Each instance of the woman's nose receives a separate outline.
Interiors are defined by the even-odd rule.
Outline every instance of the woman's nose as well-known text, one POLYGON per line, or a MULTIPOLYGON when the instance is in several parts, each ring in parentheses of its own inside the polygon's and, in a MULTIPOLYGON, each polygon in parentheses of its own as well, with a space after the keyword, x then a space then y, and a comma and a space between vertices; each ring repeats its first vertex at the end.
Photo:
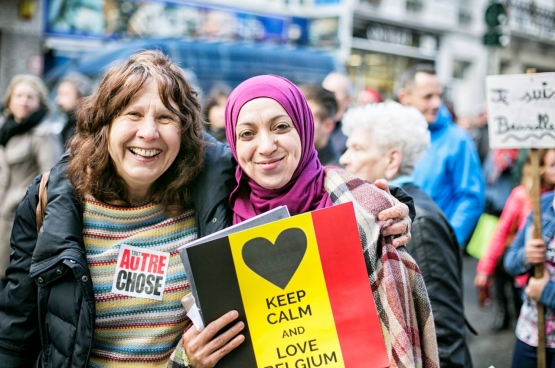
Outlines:
POLYGON ((149 116, 146 116, 141 123, 139 128, 137 134, 140 138, 147 140, 153 140, 158 138, 159 136, 158 126, 154 118, 149 116))
POLYGON ((268 155, 275 151, 277 146, 276 143, 276 138, 271 134, 263 133, 261 134, 260 135, 260 139, 259 143, 258 148, 259 153, 263 155, 268 155))

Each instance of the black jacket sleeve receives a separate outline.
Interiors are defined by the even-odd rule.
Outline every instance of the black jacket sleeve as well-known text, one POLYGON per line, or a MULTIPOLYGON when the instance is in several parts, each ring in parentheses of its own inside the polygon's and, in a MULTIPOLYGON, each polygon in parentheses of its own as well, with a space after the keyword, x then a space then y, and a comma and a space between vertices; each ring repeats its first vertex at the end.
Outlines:
POLYGON ((37 297, 37 287, 34 280, 29 275, 32 257, 37 238, 36 221, 36 207, 38 200, 38 188, 42 174, 34 180, 19 206, 15 215, 15 219, 10 241, 13 250, 10 259, 10 264, 6 272, 7 285, 0 297, 0 368, 32 367, 37 359, 41 344, 39 335, 37 297))
POLYGON ((409 216, 412 222, 413 221, 414 221, 416 214, 416 212, 414 202, 412 197, 405 191, 402 188, 394 186, 389 186, 389 189, 392 195, 398 200, 402 203, 406 204, 409 208, 409 216))
POLYGON ((466 334, 462 284, 462 263, 460 253, 453 230, 441 222, 432 215, 428 216, 419 216, 413 221, 412 234, 412 240, 407 246, 410 253, 416 261, 420 268, 425 281, 432 308, 438 344, 440 363, 440 367, 467 368, 472 366, 471 360, 465 340, 466 334))

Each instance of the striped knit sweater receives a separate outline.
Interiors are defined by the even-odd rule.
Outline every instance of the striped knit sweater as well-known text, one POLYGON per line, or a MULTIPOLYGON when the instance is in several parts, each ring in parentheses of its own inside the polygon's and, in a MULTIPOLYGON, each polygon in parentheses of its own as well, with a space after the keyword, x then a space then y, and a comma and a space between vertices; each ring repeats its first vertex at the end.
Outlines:
POLYGON ((175 341, 183 332, 189 320, 179 300, 190 290, 177 248, 197 238, 193 209, 175 218, 168 218, 164 213, 161 205, 149 204, 139 207, 125 208, 107 205, 88 196, 84 201, 84 240, 88 265, 91 272, 96 306, 96 316, 93 347, 90 362, 90 367, 165 367, 169 357, 175 348, 175 341), (142 248, 147 248, 170 253, 170 258, 162 301, 121 295, 112 293, 112 283, 114 279, 119 250, 122 244, 142 248))

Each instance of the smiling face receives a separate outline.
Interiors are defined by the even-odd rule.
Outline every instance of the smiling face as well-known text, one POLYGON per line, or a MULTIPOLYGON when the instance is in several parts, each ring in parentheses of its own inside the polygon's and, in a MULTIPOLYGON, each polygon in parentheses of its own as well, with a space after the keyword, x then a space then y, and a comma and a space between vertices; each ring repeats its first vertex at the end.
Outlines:
POLYGON ((273 99, 267 98, 257 98, 244 104, 237 118, 236 135, 236 147, 238 162, 245 173, 259 185, 267 189, 279 189, 286 185, 291 179, 300 161, 302 149, 300 137, 291 119, 283 107, 273 99))
POLYGON ((15 121, 19 122, 23 119, 29 116, 40 108, 40 100, 39 93, 31 83, 25 82, 19 82, 14 88, 9 101, 9 109, 13 116, 15 121))
MULTIPOLYGON (((125 181, 130 197, 129 202, 140 202, 144 200, 147 193, 152 184, 172 165, 180 150, 180 136, 181 124, 176 115, 164 106, 158 91, 158 84, 151 80, 134 96, 130 102, 111 123, 109 132, 108 145, 108 151, 119 175, 125 181)), ((172 106, 178 111, 178 107, 175 102, 171 101, 172 106)))
POLYGON ((399 97, 400 102, 404 105, 415 107, 423 114, 429 124, 434 123, 437 119, 438 112, 441 105, 441 101, 443 93, 443 88, 436 75, 420 72, 415 75, 414 84, 403 90, 399 97))

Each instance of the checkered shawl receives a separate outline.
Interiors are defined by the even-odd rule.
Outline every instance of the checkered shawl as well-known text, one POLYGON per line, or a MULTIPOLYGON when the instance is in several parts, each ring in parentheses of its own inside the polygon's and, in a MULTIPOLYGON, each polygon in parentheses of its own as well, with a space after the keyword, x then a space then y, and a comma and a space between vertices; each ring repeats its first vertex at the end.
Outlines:
POLYGON ((404 247, 396 249, 388 239, 381 235, 383 230, 391 224, 391 220, 379 222, 376 217, 379 212, 392 206, 394 201, 374 185, 351 175, 345 171, 337 168, 325 168, 325 187, 334 204, 353 202, 367 269, 391 367, 427 367, 434 368, 439 367, 439 362, 435 329, 431 308, 423 278, 418 266, 404 247))

